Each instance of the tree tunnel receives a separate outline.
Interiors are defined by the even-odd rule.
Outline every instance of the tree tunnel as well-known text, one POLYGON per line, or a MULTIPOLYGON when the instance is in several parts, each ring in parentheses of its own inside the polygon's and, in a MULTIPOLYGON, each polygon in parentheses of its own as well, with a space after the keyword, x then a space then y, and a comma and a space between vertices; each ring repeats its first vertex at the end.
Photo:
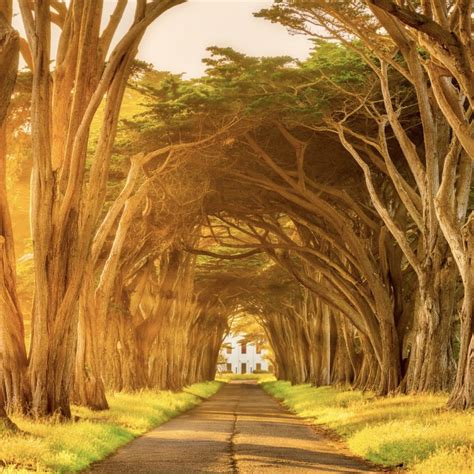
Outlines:
MULTIPOLYGON (((349 2, 341 11, 337 1, 277 6, 259 14, 318 40, 308 60, 298 62, 289 57, 253 58, 228 48, 210 47, 206 75, 195 79, 158 71, 134 58, 141 38, 148 24, 180 1, 138 3, 133 28, 112 48, 108 29, 101 37, 95 1, 82 14, 64 16, 66 5, 50 16, 49 2, 37 2, 35 16, 28 14, 30 4, 22 1, 29 34, 32 72, 20 73, 12 96, 19 50, 10 22, 0 17, 0 41, 12 40, 13 55, 0 55, 0 63, 12 71, 0 91, 0 418, 13 409, 40 416, 56 413, 69 418, 71 401, 99 410, 108 408, 106 391, 135 391, 145 388, 178 390, 195 382, 214 379, 221 345, 235 314, 252 315, 272 347, 276 376, 297 383, 346 385, 380 394, 451 391, 450 407, 466 408, 472 405, 473 335, 474 220, 472 185, 472 73, 445 58, 446 50, 412 32, 418 27, 383 7, 387 2, 349 2), (20 260, 17 276, 5 177, 6 148, 19 149, 17 166, 32 173, 32 258, 20 260), (48 41, 51 18, 88 30, 72 38, 73 27, 63 29, 54 75, 48 41), (337 41, 324 41, 308 26, 307 18, 328 29, 337 41), (11 121, 3 125, 9 101, 11 121)), ((466 45, 461 41, 449 47, 459 53, 466 45)), ((109 28, 120 19, 120 1, 109 28)))

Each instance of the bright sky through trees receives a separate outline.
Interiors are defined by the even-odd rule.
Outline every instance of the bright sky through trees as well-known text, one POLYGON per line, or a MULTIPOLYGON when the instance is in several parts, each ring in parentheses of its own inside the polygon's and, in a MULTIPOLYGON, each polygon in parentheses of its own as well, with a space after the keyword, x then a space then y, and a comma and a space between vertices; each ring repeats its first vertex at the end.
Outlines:
POLYGON ((185 72, 187 77, 196 77, 203 74, 204 66, 201 62, 201 58, 206 55, 206 48, 211 45, 230 47, 249 55, 260 56, 288 55, 298 58, 305 58, 310 50, 311 44, 306 37, 290 37, 288 31, 281 25, 271 23, 261 18, 254 18, 253 13, 271 4, 271 1, 240 0, 193 0, 169 11, 150 26, 140 46, 139 58, 152 63, 160 70, 168 70, 176 73, 185 72))
MULTIPOLYGON (((273 24, 261 18, 255 18, 252 14, 263 8, 267 8, 272 4, 272 0, 190 0, 165 13, 149 27, 140 45, 138 58, 154 65, 156 69, 178 73, 185 73, 186 78, 199 77, 204 73, 205 67, 202 63, 202 58, 208 55, 205 49, 210 46, 231 47, 245 54, 256 56, 270 56, 287 55, 300 59, 306 58, 312 45, 306 36, 291 36, 285 27, 279 24, 273 24)), ((132 21, 135 1, 130 1, 115 37, 120 38, 128 29, 132 21)), ((103 23, 108 19, 116 4, 115 0, 105 1, 103 23)), ((19 13, 15 20, 15 27, 23 31, 19 13)), ((58 29, 53 26, 55 33, 53 37, 53 52, 55 49, 58 29)))

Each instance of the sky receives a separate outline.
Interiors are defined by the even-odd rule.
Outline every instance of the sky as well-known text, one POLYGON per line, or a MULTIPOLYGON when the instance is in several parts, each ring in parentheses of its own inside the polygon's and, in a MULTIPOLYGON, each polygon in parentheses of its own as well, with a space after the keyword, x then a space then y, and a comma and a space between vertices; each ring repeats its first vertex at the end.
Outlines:
MULTIPOLYGON (((261 56, 287 55, 299 59, 304 59, 308 54, 312 44, 303 36, 290 35, 284 27, 259 18, 253 17, 252 13, 272 4, 272 0, 188 0, 188 2, 173 8, 157 19, 148 29, 141 43, 138 58, 152 64, 159 70, 182 73, 188 78, 202 76, 205 68, 201 61, 206 54, 206 48, 210 46, 231 47, 248 55, 261 56)), ((135 1, 130 0, 117 34, 123 35, 132 21, 135 1)), ((107 19, 113 10, 115 4, 115 0, 105 0, 103 19, 107 19)), ((20 15, 15 17, 15 26, 22 31, 20 15)), ((52 40, 53 48, 56 43, 55 33, 52 40)))
POLYGON ((248 55, 263 56, 288 55, 302 60, 308 55, 311 44, 306 38, 289 34, 283 26, 258 18, 253 17, 252 13, 271 5, 273 1, 251 0, 192 0, 187 3, 177 6, 156 20, 149 28, 142 42, 139 52, 140 59, 153 63, 157 68, 175 73, 185 72, 187 77, 196 77, 203 74, 204 66, 200 60, 206 55, 206 47, 211 46, 231 47, 248 55))

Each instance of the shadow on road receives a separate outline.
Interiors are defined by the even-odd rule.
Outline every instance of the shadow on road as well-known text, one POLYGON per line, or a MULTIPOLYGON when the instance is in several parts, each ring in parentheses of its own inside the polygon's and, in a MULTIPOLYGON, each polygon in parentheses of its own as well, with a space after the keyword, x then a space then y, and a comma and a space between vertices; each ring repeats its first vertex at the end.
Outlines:
POLYGON ((220 392, 194 409, 153 430, 122 448, 108 459, 93 466, 89 472, 103 473, 272 473, 276 471, 283 473, 323 472, 344 473, 381 472, 364 461, 351 455, 343 445, 331 439, 322 432, 315 431, 302 420, 288 412, 269 396, 257 385, 250 383, 233 383, 224 385, 220 392))

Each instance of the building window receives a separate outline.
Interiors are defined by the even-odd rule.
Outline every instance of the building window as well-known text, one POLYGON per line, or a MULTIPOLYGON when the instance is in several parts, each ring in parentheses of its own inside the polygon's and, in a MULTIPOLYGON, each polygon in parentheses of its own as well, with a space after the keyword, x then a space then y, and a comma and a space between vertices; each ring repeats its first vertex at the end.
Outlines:
POLYGON ((244 342, 242 342, 241 345, 241 352, 242 354, 246 354, 247 352, 247 344, 244 342))
POLYGON ((241 366, 241 374, 246 374, 247 372, 247 365, 246 363, 242 363, 241 366))
POLYGON ((261 371, 261 363, 256 363, 256 371, 259 372, 261 371))
POLYGON ((257 354, 261 354, 261 345, 258 343, 257 342, 256 348, 256 352, 257 354))
POLYGON ((232 352, 232 348, 231 346, 227 346, 226 351, 227 354, 231 354, 232 352))
POLYGON ((226 366, 227 373, 228 372, 232 372, 232 365, 231 363, 227 363, 226 366))

